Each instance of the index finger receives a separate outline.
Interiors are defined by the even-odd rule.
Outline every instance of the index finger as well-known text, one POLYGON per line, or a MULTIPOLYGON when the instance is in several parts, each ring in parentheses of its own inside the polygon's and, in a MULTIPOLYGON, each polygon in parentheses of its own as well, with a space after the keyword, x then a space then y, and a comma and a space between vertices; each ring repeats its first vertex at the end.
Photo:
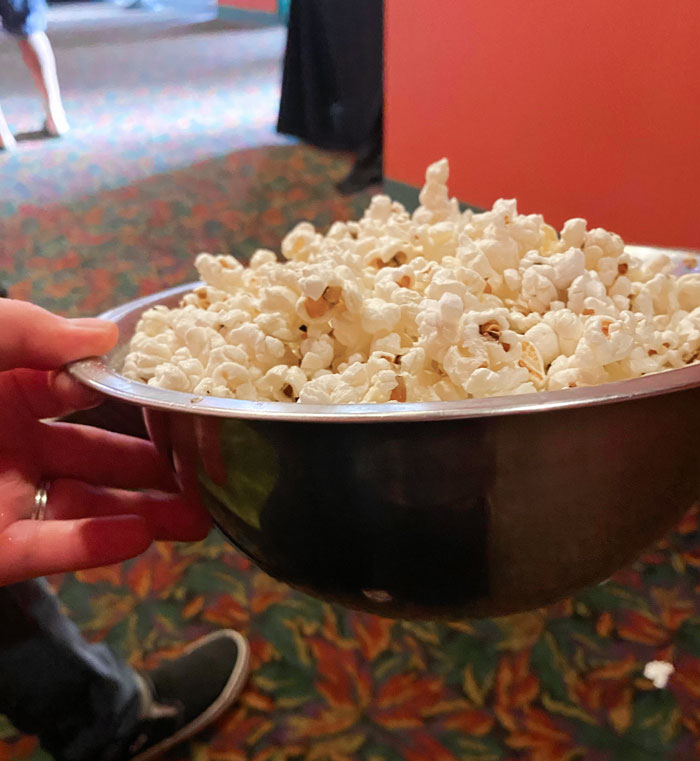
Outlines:
POLYGON ((0 371, 16 368, 47 370, 58 368, 69 362, 89 356, 101 355, 112 349, 118 338, 118 327, 111 322, 90 318, 66 319, 45 310, 31 303, 14 300, 0 299, 0 371))

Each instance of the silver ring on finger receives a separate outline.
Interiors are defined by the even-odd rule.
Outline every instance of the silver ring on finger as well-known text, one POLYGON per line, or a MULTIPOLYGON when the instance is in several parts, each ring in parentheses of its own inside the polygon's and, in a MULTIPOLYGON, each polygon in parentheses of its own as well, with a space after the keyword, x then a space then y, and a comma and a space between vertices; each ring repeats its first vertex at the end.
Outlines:
POLYGON ((45 520, 46 516, 46 511, 48 500, 48 496, 50 488, 50 481, 41 481, 34 495, 34 504, 31 516, 31 519, 41 521, 45 520))

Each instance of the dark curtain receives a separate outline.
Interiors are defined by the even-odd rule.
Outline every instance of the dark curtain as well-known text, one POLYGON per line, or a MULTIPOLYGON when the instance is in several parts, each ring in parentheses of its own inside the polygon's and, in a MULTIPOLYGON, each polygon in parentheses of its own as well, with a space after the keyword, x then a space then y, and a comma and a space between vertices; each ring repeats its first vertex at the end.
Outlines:
POLYGON ((357 151, 373 140, 381 129, 383 86, 383 0, 291 0, 288 38, 285 58, 278 131, 295 136, 320 148, 357 151))

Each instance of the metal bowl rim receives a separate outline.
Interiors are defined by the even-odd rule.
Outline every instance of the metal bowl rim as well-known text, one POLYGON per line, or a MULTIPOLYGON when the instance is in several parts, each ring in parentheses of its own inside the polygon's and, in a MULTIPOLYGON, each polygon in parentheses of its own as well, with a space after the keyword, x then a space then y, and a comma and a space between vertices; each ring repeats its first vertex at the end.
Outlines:
MULTIPOLYGON (((110 367, 107 357, 91 357, 72 363, 68 368, 72 375, 86 385, 108 396, 143 407, 190 414, 264 421, 287 421, 299 423, 422 422, 455 419, 489 418, 506 415, 544 413, 557 410, 581 408, 641 399, 700 387, 700 363, 635 379, 572 389, 447 402, 354 404, 350 405, 315 405, 251 401, 197 396, 193 394, 162 389, 128 379, 110 367)), ((192 282, 140 298, 104 312, 100 317, 117 323, 166 299, 185 294, 201 283, 192 282)), ((690 252, 655 249, 659 252, 680 255, 690 252)))

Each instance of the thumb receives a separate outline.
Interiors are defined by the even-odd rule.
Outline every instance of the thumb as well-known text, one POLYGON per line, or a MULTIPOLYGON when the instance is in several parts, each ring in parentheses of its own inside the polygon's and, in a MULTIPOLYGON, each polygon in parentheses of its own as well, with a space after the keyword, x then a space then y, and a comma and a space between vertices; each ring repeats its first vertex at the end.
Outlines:
POLYGON ((118 327, 113 323, 91 318, 65 319, 28 302, 0 299, 0 371, 16 368, 27 368, 43 370, 55 369, 67 363, 84 357, 104 354, 114 346, 118 338, 118 327))

